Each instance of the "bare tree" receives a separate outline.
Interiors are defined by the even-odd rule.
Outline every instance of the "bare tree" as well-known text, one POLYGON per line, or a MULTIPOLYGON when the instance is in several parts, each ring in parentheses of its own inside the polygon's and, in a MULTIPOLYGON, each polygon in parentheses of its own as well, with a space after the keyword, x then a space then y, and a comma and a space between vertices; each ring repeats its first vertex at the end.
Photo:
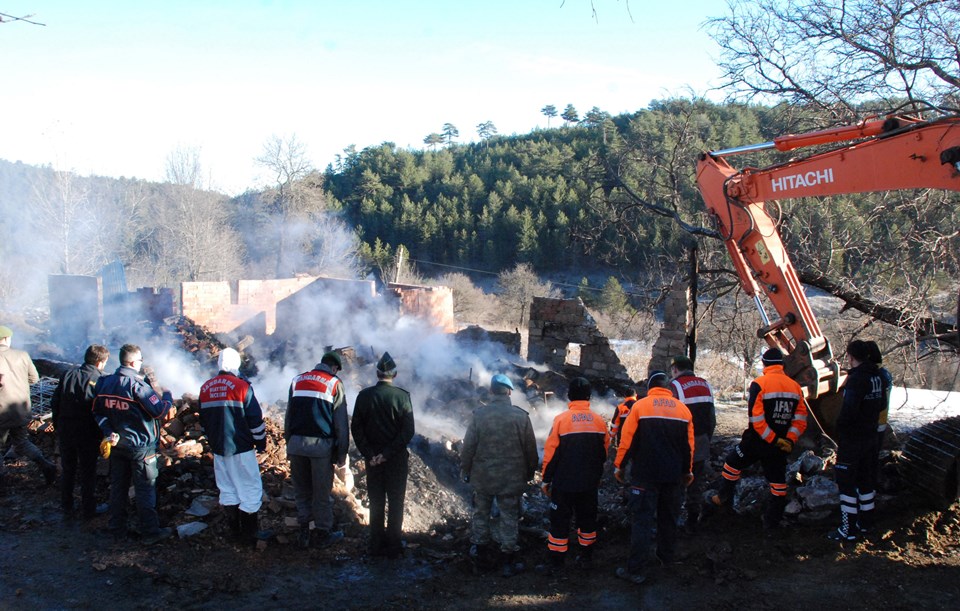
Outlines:
POLYGON ((56 170, 50 175, 40 177, 32 184, 35 214, 31 218, 38 240, 51 244, 49 251, 55 253, 56 271, 63 274, 92 272, 91 264, 99 259, 98 253, 92 252, 89 245, 97 230, 97 219, 91 207, 87 188, 77 176, 71 172, 56 170))
POLYGON ((733 97, 816 106, 842 120, 858 114, 858 106, 865 101, 881 99, 956 103, 957 89, 960 85, 960 64, 957 50, 960 46, 960 11, 955 0, 729 0, 727 15, 708 20, 707 28, 722 50, 719 64, 725 79, 725 86, 733 97))
POLYGON ((560 292, 548 282, 542 282, 529 263, 519 263, 513 269, 502 271, 497 277, 497 288, 503 312, 503 320, 507 320, 510 326, 514 320, 516 326, 523 327, 529 319, 529 310, 533 297, 560 297, 560 292))
POLYGON ((202 165, 200 159, 200 150, 195 147, 187 147, 179 146, 168 155, 166 163, 165 173, 167 181, 172 184, 186 186, 196 189, 201 189, 208 186, 203 178, 202 165))
POLYGON ((183 281, 222 280, 238 277, 242 269, 243 245, 237 233, 231 226, 225 197, 215 192, 202 190, 204 182, 199 150, 194 148, 178 148, 167 157, 166 176, 170 182, 164 186, 148 200, 150 212, 143 225, 150 231, 143 239, 149 252, 143 260, 151 262, 155 281, 165 284, 173 284, 183 281))
POLYGON ((262 154, 256 159, 257 163, 273 173, 275 184, 269 198, 267 208, 273 220, 276 240, 276 256, 275 273, 278 278, 291 271, 284 261, 287 249, 287 223, 297 212, 310 208, 314 203, 310 190, 297 188, 298 184, 315 171, 308 158, 305 145, 294 135, 284 138, 275 135, 265 143, 262 154))

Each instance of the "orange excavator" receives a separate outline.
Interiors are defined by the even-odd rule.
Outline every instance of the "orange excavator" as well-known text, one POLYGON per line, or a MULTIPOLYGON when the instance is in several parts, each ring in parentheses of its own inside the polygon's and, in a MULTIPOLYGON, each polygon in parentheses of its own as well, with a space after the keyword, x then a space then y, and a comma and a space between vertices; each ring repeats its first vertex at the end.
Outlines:
MULTIPOLYGON (((771 142, 702 153, 697 164, 697 182, 700 193, 723 238, 745 292, 755 300, 763 323, 757 335, 785 354, 785 371, 803 386, 810 406, 825 433, 831 433, 842 403, 841 390, 846 379, 829 341, 823 334, 779 234, 777 222, 768 211, 781 199, 924 188, 960 191, 960 115, 948 115, 929 121, 902 113, 825 130, 780 137, 771 142), (728 161, 730 157, 765 150, 793 151, 807 148, 813 152, 772 166, 734 168, 728 161), (769 316, 761 296, 771 305, 776 316, 769 316)), ((940 501, 951 502, 958 497, 958 462, 960 458, 960 419, 948 419, 920 428, 904 447, 905 464, 913 481, 940 501)))

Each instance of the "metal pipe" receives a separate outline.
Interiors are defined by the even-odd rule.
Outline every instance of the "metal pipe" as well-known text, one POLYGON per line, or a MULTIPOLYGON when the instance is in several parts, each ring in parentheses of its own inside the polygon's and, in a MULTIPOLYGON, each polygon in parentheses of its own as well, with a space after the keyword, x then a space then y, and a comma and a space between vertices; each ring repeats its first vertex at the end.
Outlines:
POLYGON ((771 141, 763 143, 747 145, 714 151, 707 152, 712 157, 720 157, 747 153, 776 148, 775 142, 771 141))
POLYGON ((754 295, 754 300, 757 307, 759 313, 764 323, 763 327, 768 327, 770 324, 770 320, 764 309, 761 301, 758 295, 754 295))

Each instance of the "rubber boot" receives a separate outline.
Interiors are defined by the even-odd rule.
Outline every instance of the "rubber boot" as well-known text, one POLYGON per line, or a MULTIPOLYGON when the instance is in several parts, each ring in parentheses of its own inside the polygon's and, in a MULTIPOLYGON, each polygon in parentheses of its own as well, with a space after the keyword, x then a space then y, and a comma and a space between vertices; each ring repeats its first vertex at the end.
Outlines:
POLYGON ((257 513, 250 513, 239 510, 240 520, 241 540, 245 543, 253 545, 258 541, 264 541, 270 539, 274 533, 268 530, 259 530, 259 522, 257 513))
POLYGON ((224 505, 223 509, 228 529, 231 536, 235 539, 239 538, 241 534, 240 512, 239 505, 224 505))
POLYGON ((501 552, 502 566, 502 576, 505 578, 509 578, 521 573, 526 569, 525 565, 519 558, 517 552, 501 552))
POLYGON ((588 546, 580 546, 575 562, 577 566, 583 569, 591 569, 593 566, 593 544, 588 546))
POLYGON ((762 519, 763 527, 766 530, 774 530, 779 528, 788 501, 786 496, 772 496, 769 501, 768 505, 762 519))
POLYGON ((564 565, 565 557, 565 553, 552 551, 548 551, 548 558, 546 563, 537 567, 538 570, 542 570, 547 576, 554 577, 561 575, 564 565))
POLYGON ((56 464, 43 457, 36 459, 36 463, 40 469, 47 485, 53 484, 57 475, 57 469, 56 464))

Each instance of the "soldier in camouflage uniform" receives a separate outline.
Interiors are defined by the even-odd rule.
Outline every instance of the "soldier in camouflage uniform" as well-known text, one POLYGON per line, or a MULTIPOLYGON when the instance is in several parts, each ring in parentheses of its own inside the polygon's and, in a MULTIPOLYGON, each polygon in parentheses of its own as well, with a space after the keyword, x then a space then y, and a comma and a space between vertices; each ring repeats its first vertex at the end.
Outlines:
POLYGON ((490 517, 492 504, 495 498, 500 511, 498 532, 493 534, 493 539, 499 542, 503 563, 503 576, 509 577, 522 570, 524 566, 517 561, 520 500, 528 481, 533 477, 539 461, 536 441, 531 421, 527 412, 511 404, 510 395, 514 385, 504 374, 498 374, 492 377, 491 386, 492 399, 490 403, 477 409, 467 430, 461 455, 461 467, 464 481, 472 482, 475 492, 475 506, 472 521, 471 554, 478 557, 491 541, 490 517))

